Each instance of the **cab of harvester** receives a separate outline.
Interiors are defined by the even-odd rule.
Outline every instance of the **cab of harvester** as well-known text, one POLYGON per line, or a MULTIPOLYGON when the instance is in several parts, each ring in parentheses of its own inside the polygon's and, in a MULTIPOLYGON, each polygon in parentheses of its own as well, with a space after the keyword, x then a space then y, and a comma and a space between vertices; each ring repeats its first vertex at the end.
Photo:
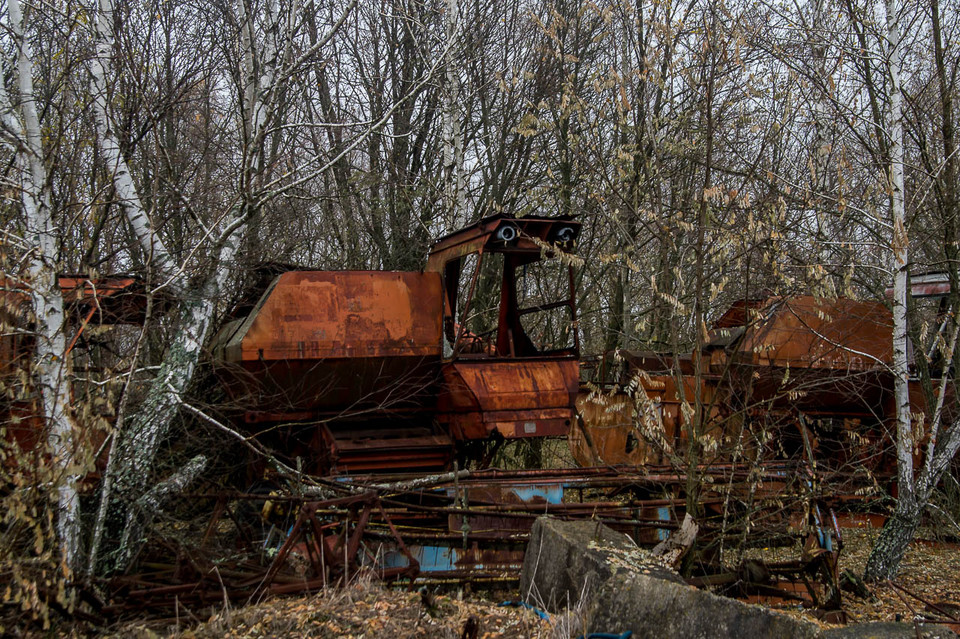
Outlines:
POLYGON ((570 218, 513 218, 501 215, 487 218, 437 241, 429 254, 426 271, 442 274, 443 304, 443 348, 442 383, 437 418, 457 441, 496 437, 507 439, 566 435, 574 419, 579 376, 579 341, 576 323, 574 273, 571 261, 560 254, 571 252, 581 226, 570 218))

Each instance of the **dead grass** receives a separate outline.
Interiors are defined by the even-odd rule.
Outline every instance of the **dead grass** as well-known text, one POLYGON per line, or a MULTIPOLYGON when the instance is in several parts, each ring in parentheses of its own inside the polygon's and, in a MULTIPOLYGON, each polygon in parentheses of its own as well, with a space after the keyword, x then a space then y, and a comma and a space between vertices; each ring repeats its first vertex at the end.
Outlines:
POLYGON ((392 639, 398 637, 458 639, 469 624, 476 627, 475 639, 506 636, 524 639, 552 639, 570 636, 565 632, 571 621, 562 615, 552 618, 550 622, 543 621, 532 610, 499 606, 497 602, 475 596, 459 597, 454 594, 430 595, 430 605, 425 604, 421 593, 387 588, 369 580, 360 580, 345 588, 329 589, 310 596, 278 598, 241 608, 222 610, 200 625, 179 629, 169 623, 131 623, 115 629, 109 636, 148 639, 167 637, 172 639, 255 638, 335 638, 392 639))

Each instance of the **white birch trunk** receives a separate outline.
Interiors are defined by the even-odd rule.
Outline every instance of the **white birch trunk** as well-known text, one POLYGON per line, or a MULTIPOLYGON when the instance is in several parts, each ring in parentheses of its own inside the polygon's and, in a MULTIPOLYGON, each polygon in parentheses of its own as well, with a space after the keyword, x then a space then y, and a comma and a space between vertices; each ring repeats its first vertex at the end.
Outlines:
POLYGON ((824 21, 826 10, 824 6, 826 0, 813 0, 812 32, 810 45, 818 81, 823 83, 824 88, 814 100, 811 106, 813 118, 814 136, 810 151, 811 157, 810 162, 811 184, 814 195, 827 188, 826 178, 828 153, 828 101, 833 98, 825 92, 828 82, 825 55, 826 51, 824 21))
POLYGON ((940 381, 937 398, 937 402, 931 422, 924 462, 916 484, 917 501, 925 505, 960 448, 960 421, 954 422, 947 427, 943 427, 943 408, 948 389, 952 384, 948 374, 952 370, 960 329, 960 324, 956 324, 948 345, 947 356, 943 364, 944 373, 940 381))
POLYGON ((246 175, 241 189, 247 196, 247 202, 252 201, 257 179, 264 166, 265 141, 267 134, 267 126, 272 117, 274 109, 274 90, 275 80, 280 63, 279 36, 280 23, 279 10, 274 0, 267 0, 265 7, 268 22, 265 29, 263 54, 258 60, 252 18, 245 3, 241 0, 240 7, 242 14, 241 44, 244 50, 245 79, 243 108, 247 125, 244 142, 246 175))
MULTIPOLYGON (((101 149, 112 176, 115 190, 125 216, 147 258, 173 293, 181 292, 181 273, 175 266, 169 253, 155 232, 148 214, 145 210, 128 166, 120 151, 119 143, 113 131, 107 100, 107 79, 111 77, 112 59, 114 47, 114 5, 112 0, 98 0, 97 13, 93 20, 96 54, 91 61, 90 71, 94 100, 94 115, 101 149)), ((134 460, 142 465, 134 471, 128 466, 135 461, 121 456, 121 451, 126 452, 127 432, 116 432, 114 436, 107 467, 101 486, 99 509, 94 523, 87 564, 88 574, 94 574, 97 565, 102 537, 108 524, 107 518, 110 511, 123 510, 124 506, 112 503, 117 477, 138 473, 148 476, 153 457, 141 456, 134 460)), ((113 523, 124 520, 123 514, 117 514, 113 523)))
MULTIPOLYGON (((240 186, 246 203, 237 206, 225 223, 219 238, 213 241, 214 265, 212 272, 196 290, 189 290, 181 283, 171 288, 180 294, 180 319, 177 333, 139 410, 128 421, 123 433, 117 434, 101 496, 101 507, 96 523, 89 565, 92 572, 96 568, 103 531, 108 527, 117 527, 121 541, 107 563, 108 569, 123 570, 134 557, 142 537, 143 519, 137 504, 149 490, 149 481, 159 448, 177 415, 200 360, 203 346, 212 331, 219 298, 245 238, 251 213, 249 203, 254 200, 254 185, 262 171, 267 126, 273 113, 274 81, 278 64, 279 15, 275 2, 268 2, 265 41, 263 57, 256 57, 252 19, 242 1, 241 45, 244 49, 244 74, 248 84, 244 87, 245 167, 240 186)), ((183 273, 163 264, 168 254, 154 232, 137 198, 129 198, 126 215, 138 218, 141 231, 150 237, 141 241, 144 247, 155 246, 151 253, 159 269, 183 273)), ((110 47, 98 66, 101 76, 108 67, 110 47)), ((112 0, 100 0, 102 8, 112 11, 112 0)), ((117 171, 114 179, 124 181, 128 172, 117 171)), ((97 24, 112 24, 101 14, 97 24)), ((135 186, 131 179, 127 184, 135 195, 135 186)))
POLYGON ((230 273, 229 266, 235 259, 247 227, 242 224, 231 236, 224 240, 215 261, 218 267, 207 279, 199 291, 185 293, 181 303, 181 316, 177 334, 164 359, 143 403, 123 433, 118 433, 118 439, 111 456, 117 462, 111 466, 110 479, 111 495, 102 495, 105 519, 122 530, 122 541, 110 563, 113 569, 122 570, 134 555, 135 546, 139 543, 140 518, 136 508, 130 507, 148 491, 151 474, 160 445, 177 415, 200 360, 203 345, 211 333, 216 311, 216 302, 230 273))
MULTIPOLYGON (((29 268, 31 298, 35 315, 36 344, 33 360, 33 373, 47 427, 47 447, 56 473, 54 478, 57 491, 57 528, 64 564, 72 571, 77 567, 79 556, 79 504, 77 492, 75 425, 69 410, 70 394, 69 379, 65 356, 67 346, 64 305, 59 286, 57 268, 58 246, 52 216, 49 179, 43 161, 44 154, 33 84, 32 50, 25 34, 20 0, 8 0, 8 16, 17 51, 17 64, 20 123, 10 114, 5 119, 11 129, 21 131, 17 160, 21 178, 21 201, 24 208, 27 226, 26 239, 32 246, 29 268)), ((10 102, 3 90, 4 108, 10 102)))
MULTIPOLYGON (((246 237, 250 223, 261 199, 269 161, 268 142, 276 115, 279 87, 291 74, 292 33, 298 19, 297 3, 283 5, 283 15, 276 0, 265 0, 262 45, 258 43, 254 20, 246 0, 239 0, 239 38, 242 85, 240 111, 243 166, 238 182, 241 200, 221 226, 219 237, 210 238, 213 268, 197 289, 187 290, 183 276, 172 289, 180 296, 180 320, 177 333, 139 410, 128 420, 123 432, 117 434, 101 496, 101 503, 90 560, 91 571, 97 566, 97 555, 104 528, 114 528, 122 541, 105 563, 108 570, 123 570, 134 557, 142 536, 143 520, 138 504, 149 492, 149 483, 159 449, 178 413, 201 358, 203 345, 212 332, 218 303, 246 237)), ((113 160, 118 168, 114 181, 123 182, 127 215, 140 230, 141 245, 149 252, 159 270, 181 274, 166 262, 169 255, 151 228, 125 164, 117 152, 113 160)), ((93 72, 101 81, 106 77, 112 48, 111 26, 112 0, 100 0, 101 14, 98 18, 98 59, 93 72)), ((105 111, 97 116, 103 123, 100 134, 109 137, 109 122, 105 111)), ((189 476, 187 467, 178 476, 189 476)))
POLYGON ((114 16, 114 0, 99 0, 99 11, 94 21, 95 29, 96 54, 91 61, 91 77, 93 88, 94 115, 100 140, 100 147, 112 176, 117 198, 121 205, 135 235, 149 262, 153 264, 163 279, 170 280, 176 277, 177 269, 167 250, 156 234, 150 219, 143 206, 131 173, 121 152, 118 140, 113 131, 107 103, 107 78, 111 77, 110 70, 114 44, 113 30, 114 16))
POLYGON ((885 526, 868 560, 865 570, 865 578, 869 580, 888 579, 895 576, 901 559, 917 527, 922 508, 917 496, 913 460, 914 450, 917 445, 912 428, 909 395, 909 375, 907 353, 907 339, 908 253, 909 243, 905 217, 902 89, 901 85, 902 51, 899 24, 899 8, 897 0, 886 0, 886 47, 889 82, 887 125, 889 157, 889 184, 892 231, 892 268, 894 276, 893 313, 893 356, 894 390, 897 424, 898 499, 895 513, 885 526))

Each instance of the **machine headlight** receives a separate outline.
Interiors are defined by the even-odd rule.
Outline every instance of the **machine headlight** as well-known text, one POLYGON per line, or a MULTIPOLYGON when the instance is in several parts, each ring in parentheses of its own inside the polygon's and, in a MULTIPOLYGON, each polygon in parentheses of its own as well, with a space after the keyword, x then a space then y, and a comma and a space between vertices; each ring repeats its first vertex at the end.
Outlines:
POLYGON ((554 240, 559 243, 566 243, 571 241, 576 238, 577 233, 575 228, 571 226, 561 226, 554 231, 554 240))
POLYGON ((518 237, 518 229, 512 225, 504 225, 499 228, 496 235, 497 239, 506 243, 512 242, 514 240, 518 237))

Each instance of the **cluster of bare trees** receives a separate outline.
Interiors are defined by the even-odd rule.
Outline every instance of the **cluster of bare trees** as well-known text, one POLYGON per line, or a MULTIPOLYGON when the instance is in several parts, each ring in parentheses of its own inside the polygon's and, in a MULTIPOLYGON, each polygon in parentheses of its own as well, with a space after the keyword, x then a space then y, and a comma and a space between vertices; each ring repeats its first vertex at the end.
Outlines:
POLYGON ((900 508, 869 570, 872 577, 892 574, 927 501, 960 444, 960 427, 940 421, 938 409, 919 422, 906 401, 907 333, 916 346, 931 408, 941 406, 946 386, 935 378, 950 367, 959 325, 957 111, 960 13, 936 0, 869 2, 819 0, 797 3, 716 0, 586 3, 569 0, 298 1, 254 0, 37 3, 7 0, 0 7, 0 157, 3 161, 0 250, 7 287, 29 291, 33 320, 28 328, 37 338, 31 373, 46 422, 47 459, 56 471, 41 489, 52 508, 63 564, 75 574, 92 575, 129 566, 164 485, 186 485, 209 461, 201 455, 174 469, 157 461, 184 415, 207 341, 225 311, 243 294, 252 266, 266 262, 296 263, 319 268, 418 269, 431 240, 464 223, 494 212, 582 215, 580 329, 587 352, 623 346, 698 353, 709 324, 732 301, 771 292, 882 298, 884 289, 895 281, 900 479, 900 508), (77 486, 95 455, 81 452, 85 417, 70 397, 69 328, 56 274, 138 274, 169 310, 150 314, 107 375, 91 386, 112 415, 105 449, 109 459, 95 495, 81 500, 77 486), (931 323, 907 296, 907 275, 928 270, 946 271, 954 287, 941 323, 931 323))

